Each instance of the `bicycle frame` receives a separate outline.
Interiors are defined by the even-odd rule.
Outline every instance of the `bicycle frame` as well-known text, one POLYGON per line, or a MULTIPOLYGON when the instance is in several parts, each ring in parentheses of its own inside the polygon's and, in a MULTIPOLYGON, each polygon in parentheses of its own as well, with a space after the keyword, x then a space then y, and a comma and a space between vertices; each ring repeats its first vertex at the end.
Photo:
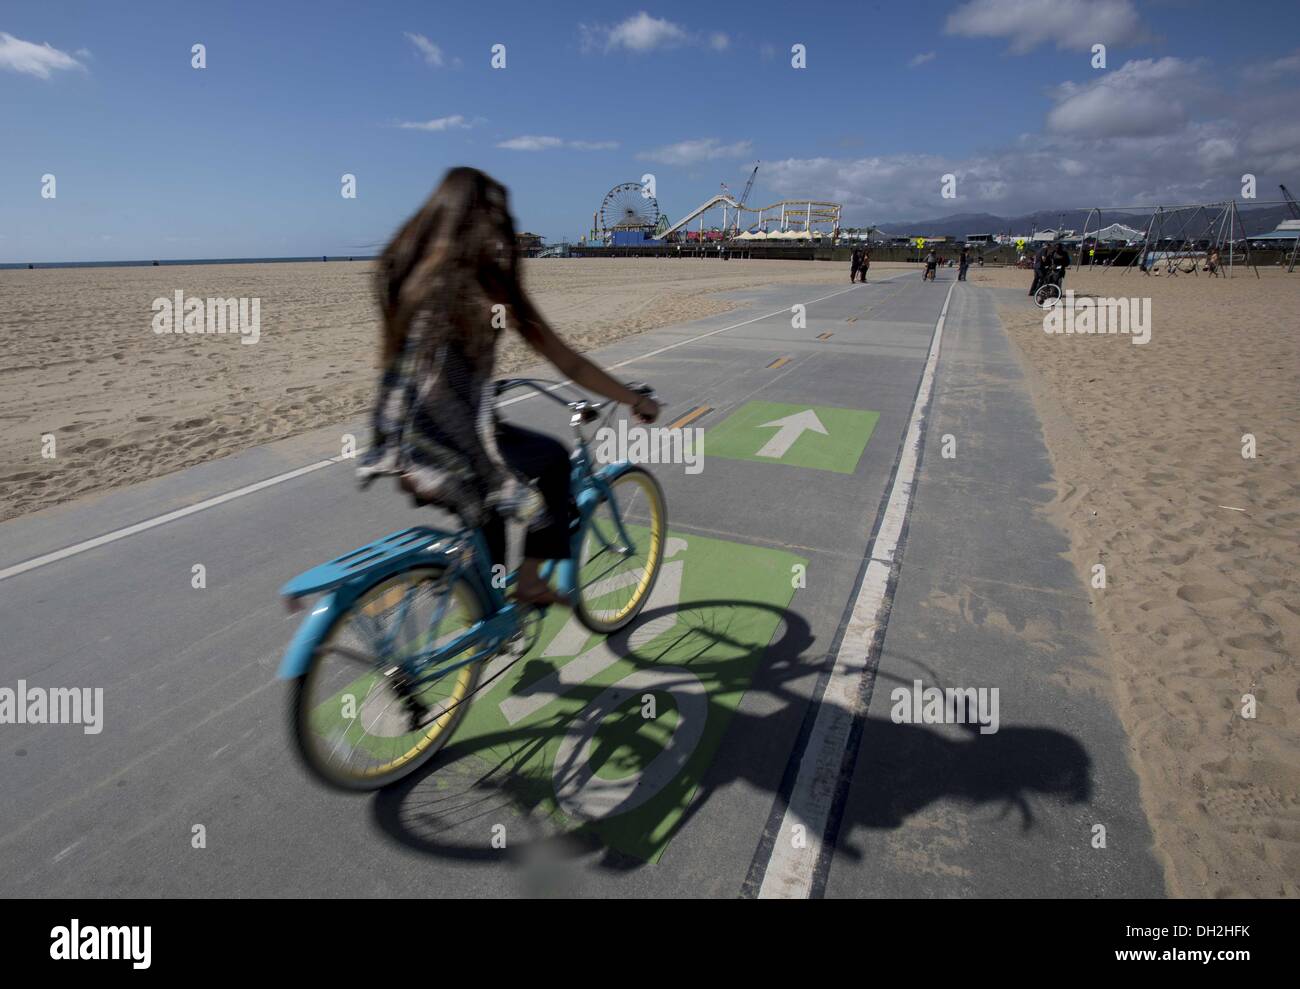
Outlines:
MULTIPOLYGON (((399 531, 297 576, 281 589, 281 595, 292 601, 314 594, 324 594, 299 627, 278 669, 278 677, 289 680, 306 674, 314 652, 336 617, 347 612, 364 594, 386 578, 411 568, 428 567, 443 569, 441 581, 449 590, 459 578, 467 581, 484 606, 485 614, 452 641, 405 659, 401 665, 414 683, 436 680, 467 665, 492 658, 520 629, 524 608, 506 598, 505 590, 516 581, 516 573, 508 574, 504 582, 494 580, 488 546, 481 531, 467 528, 454 532, 421 526, 399 531), (471 656, 448 662, 470 649, 471 656)), ((592 420, 582 409, 570 421, 576 435, 571 460, 571 487, 579 513, 571 527, 569 560, 545 561, 540 574, 546 581, 554 578, 560 592, 572 598, 577 594, 577 564, 590 519, 602 500, 608 499, 622 547, 606 544, 606 548, 627 553, 635 552, 635 545, 609 492, 613 482, 633 467, 628 461, 620 461, 595 470, 581 425, 592 420)), ((400 628, 415 591, 411 588, 404 593, 394 630, 400 628)), ((435 629, 444 616, 450 594, 443 594, 430 625, 435 629)), ((381 639, 377 653, 383 656, 393 639, 381 639)), ((535 383, 519 378, 518 383, 537 387, 535 383)))

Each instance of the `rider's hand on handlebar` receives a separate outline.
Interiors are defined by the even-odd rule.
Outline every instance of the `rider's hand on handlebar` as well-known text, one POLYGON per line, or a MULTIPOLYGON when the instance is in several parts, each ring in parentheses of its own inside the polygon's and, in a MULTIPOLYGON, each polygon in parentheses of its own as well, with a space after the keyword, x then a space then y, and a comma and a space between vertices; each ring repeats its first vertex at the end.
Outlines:
POLYGON ((661 408, 659 403, 653 398, 648 395, 641 395, 632 407, 632 412, 641 423, 653 423, 657 418, 661 408))

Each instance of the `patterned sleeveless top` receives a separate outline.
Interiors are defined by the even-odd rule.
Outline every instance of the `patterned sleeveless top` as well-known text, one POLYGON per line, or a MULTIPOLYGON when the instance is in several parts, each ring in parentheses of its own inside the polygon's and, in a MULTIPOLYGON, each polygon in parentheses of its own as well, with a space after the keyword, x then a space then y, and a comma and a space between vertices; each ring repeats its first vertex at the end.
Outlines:
POLYGON ((380 475, 400 476, 404 488, 421 504, 428 503, 456 513, 469 528, 483 525, 492 510, 517 504, 529 488, 505 463, 496 444, 493 377, 495 342, 476 361, 449 330, 444 318, 425 310, 415 316, 403 350, 383 371, 372 416, 372 446, 362 455, 357 471, 363 488, 380 475))

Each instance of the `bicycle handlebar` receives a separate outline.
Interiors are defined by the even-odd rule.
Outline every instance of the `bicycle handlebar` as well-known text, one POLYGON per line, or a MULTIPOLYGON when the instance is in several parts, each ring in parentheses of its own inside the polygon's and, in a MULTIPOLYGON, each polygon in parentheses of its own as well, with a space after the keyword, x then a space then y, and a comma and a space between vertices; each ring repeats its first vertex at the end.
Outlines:
MULTIPOLYGON (((592 421, 599 412, 609 405, 618 403, 608 400, 598 402, 584 398, 569 400, 555 393, 570 383, 549 381, 545 379, 520 378, 499 379, 495 383, 495 394, 498 399, 507 392, 519 388, 531 388, 538 394, 548 398, 583 416, 585 421, 592 421)), ((655 395, 652 386, 643 382, 627 382, 626 386, 632 391, 647 397, 655 395)))

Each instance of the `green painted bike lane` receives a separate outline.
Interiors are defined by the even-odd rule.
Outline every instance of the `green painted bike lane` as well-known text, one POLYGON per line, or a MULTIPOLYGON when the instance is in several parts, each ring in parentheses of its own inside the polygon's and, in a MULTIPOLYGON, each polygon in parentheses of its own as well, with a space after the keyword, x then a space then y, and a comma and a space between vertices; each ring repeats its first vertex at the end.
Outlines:
POLYGON ((521 801, 554 817, 562 826, 593 832, 608 846, 646 861, 657 861, 678 827, 792 598, 805 559, 789 552, 669 531, 660 575, 643 612, 627 633, 608 637, 586 631, 569 612, 552 608, 531 651, 474 702, 455 736, 455 745, 495 764, 509 759, 521 801))
POLYGON ((879 419, 879 412, 820 405, 749 401, 705 434, 704 455, 779 464, 853 474, 879 419))

